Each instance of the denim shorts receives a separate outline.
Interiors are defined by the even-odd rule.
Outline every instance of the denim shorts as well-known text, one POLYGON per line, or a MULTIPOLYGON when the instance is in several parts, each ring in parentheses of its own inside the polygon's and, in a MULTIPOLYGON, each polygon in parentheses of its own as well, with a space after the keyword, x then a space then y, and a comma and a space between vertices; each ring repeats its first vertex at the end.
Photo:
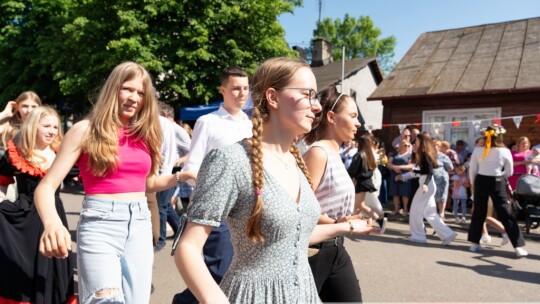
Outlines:
POLYGON ((124 201, 88 196, 84 199, 77 232, 77 250, 79 303, 149 303, 152 277, 153 250, 150 212, 145 198, 129 201, 124 201), (112 297, 96 297, 96 292, 104 289, 112 289, 116 291, 112 297))

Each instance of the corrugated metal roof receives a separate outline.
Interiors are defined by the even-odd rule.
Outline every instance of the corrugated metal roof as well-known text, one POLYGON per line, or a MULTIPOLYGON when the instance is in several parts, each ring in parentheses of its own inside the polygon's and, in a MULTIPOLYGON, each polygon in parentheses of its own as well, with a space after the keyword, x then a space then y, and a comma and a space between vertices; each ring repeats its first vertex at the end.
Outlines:
POLYGON ((476 94, 484 92, 504 92, 535 89, 540 89, 540 17, 529 19, 425 33, 419 36, 415 43, 407 52, 403 58, 372 94, 369 99, 398 99, 412 97, 427 97, 431 95, 451 95, 476 94))
MULTIPOLYGON (((324 66, 316 67, 312 67, 312 70, 316 78, 317 82, 318 91, 321 91, 328 87, 329 85, 338 83, 341 81, 342 69, 342 61, 330 63, 324 66)), ((345 62, 345 70, 344 74, 346 79, 369 65, 373 65, 374 73, 378 79, 376 81, 380 83, 382 80, 382 75, 378 66, 375 58, 358 58, 346 61, 345 62)))

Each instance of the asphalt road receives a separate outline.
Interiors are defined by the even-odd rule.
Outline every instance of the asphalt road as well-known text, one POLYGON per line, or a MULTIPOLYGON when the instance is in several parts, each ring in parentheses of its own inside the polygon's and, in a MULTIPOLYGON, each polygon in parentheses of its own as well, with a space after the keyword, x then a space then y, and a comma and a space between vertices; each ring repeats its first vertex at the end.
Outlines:
MULTIPOLYGON (((517 260, 510 244, 503 247, 499 246, 501 239, 495 233, 491 244, 481 253, 468 252, 469 244, 466 240, 467 224, 449 224, 459 235, 450 246, 442 246, 435 236, 428 236, 428 244, 415 244, 407 241, 408 227, 405 218, 390 218, 386 234, 348 238, 345 245, 351 257, 362 288, 364 302, 540 302, 540 229, 532 230, 530 236, 526 234, 528 257, 517 260)), ((175 293, 186 287, 170 256, 171 241, 169 240, 165 248, 154 256, 153 282, 155 290, 151 297, 151 304, 170 304, 175 293)), ((82 195, 62 193, 71 231, 75 231, 82 200, 82 195)), ((428 225, 428 235, 433 231, 428 225)))

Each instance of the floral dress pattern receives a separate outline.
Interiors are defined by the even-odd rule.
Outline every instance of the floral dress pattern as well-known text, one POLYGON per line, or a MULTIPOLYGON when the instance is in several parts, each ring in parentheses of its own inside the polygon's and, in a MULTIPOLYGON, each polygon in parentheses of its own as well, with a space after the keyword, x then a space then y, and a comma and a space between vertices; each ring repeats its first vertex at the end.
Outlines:
POLYGON ((276 180, 268 172, 264 172, 264 185, 262 193, 264 208, 261 224, 261 230, 266 240, 264 243, 252 243, 246 236, 246 225, 255 201, 255 192, 252 185, 250 154, 245 143, 241 142, 214 150, 206 156, 199 172, 193 199, 188 208, 188 221, 217 227, 224 218, 229 223, 234 251, 233 261, 220 286, 232 303, 320 303, 308 261, 307 252, 309 238, 318 221, 320 207, 310 186, 301 170, 297 168, 300 179, 300 194, 298 202, 291 198, 276 180))

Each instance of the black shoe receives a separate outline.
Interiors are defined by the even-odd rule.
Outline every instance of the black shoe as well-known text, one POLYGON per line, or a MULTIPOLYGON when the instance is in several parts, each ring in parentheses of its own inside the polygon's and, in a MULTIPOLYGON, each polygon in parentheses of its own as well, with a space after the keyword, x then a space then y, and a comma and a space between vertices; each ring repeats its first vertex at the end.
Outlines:
POLYGON ((385 231, 386 226, 385 228, 387 222, 387 218, 386 217, 380 218, 377 220, 376 221, 380 228, 380 232, 378 233, 383 234, 385 231))

